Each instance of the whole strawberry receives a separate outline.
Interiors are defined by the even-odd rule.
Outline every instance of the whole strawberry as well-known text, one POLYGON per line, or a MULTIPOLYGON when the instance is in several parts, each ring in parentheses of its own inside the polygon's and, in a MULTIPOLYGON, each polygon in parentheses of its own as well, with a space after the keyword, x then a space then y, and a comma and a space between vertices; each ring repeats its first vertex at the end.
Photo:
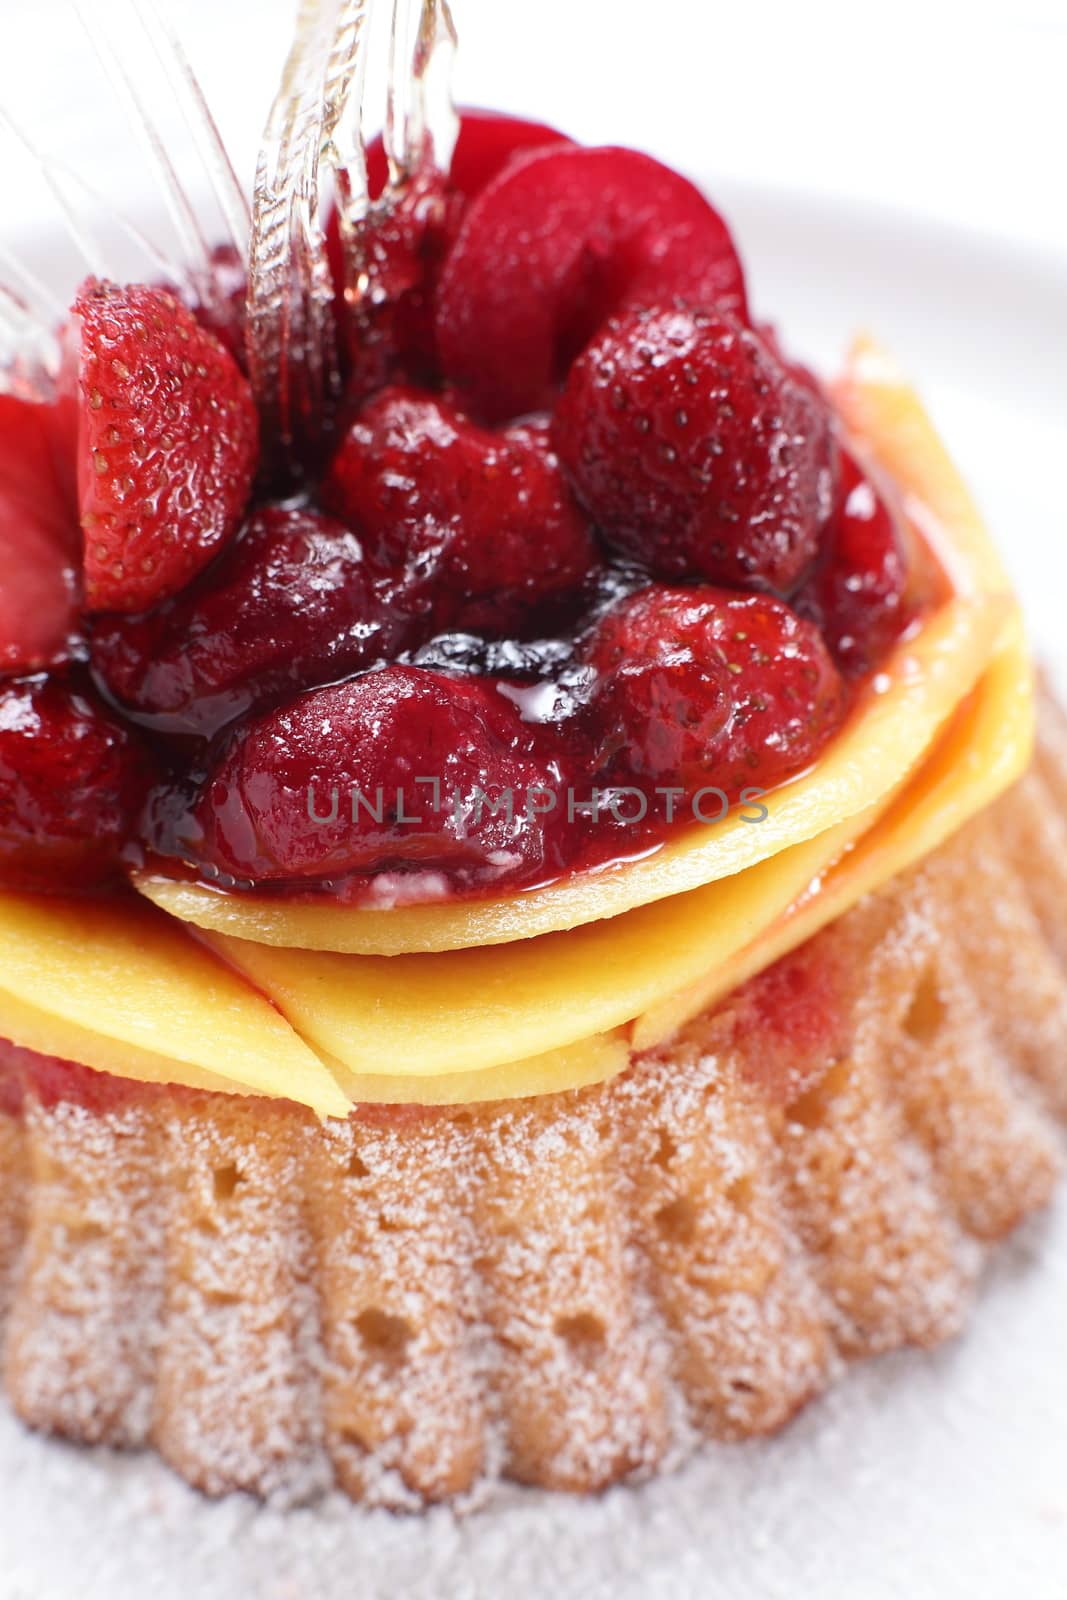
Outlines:
POLYGON ((646 785, 674 786, 693 796, 701 787, 718 787, 735 800, 746 787, 768 790, 811 762, 841 721, 845 707, 842 680, 816 628, 774 597, 731 593, 711 588, 679 589, 654 585, 617 605, 602 618, 586 652, 598 675, 587 713, 602 765, 620 782, 632 776, 646 785))
POLYGON ((559 790, 562 772, 543 736, 523 722, 514 704, 494 684, 397 664, 343 683, 313 690, 280 709, 241 725, 224 749, 190 816, 161 847, 182 852, 183 838, 208 872, 267 881, 332 878, 384 870, 474 873, 496 879, 542 865, 546 848, 542 818, 527 807, 528 792, 559 790))
POLYGON ((0 882, 15 888, 64 892, 96 885, 115 875, 119 853, 132 831, 152 779, 151 763, 134 734, 103 709, 86 685, 40 677, 0 683, 0 882))
POLYGON ((528 636, 550 628, 581 592, 597 563, 591 527, 571 496, 543 425, 530 424, 496 432, 479 427, 439 398, 408 387, 392 387, 376 397, 353 424, 335 458, 322 490, 323 503, 365 539, 373 560, 407 570, 411 605, 422 592, 435 630, 462 629, 499 636, 511 632, 528 636))
POLYGON ((258 426, 249 386, 229 352, 167 290, 88 281, 73 306, 80 332, 78 466, 80 516, 84 535, 84 596, 87 610, 137 612, 170 596, 186 585, 238 529, 247 503, 258 458, 258 426))
POLYGON ((788 594, 798 586, 816 557, 833 502, 835 447, 828 410, 817 394, 790 374, 757 336, 724 311, 668 309, 632 313, 611 321, 574 364, 555 417, 553 438, 577 494, 607 540, 660 577, 697 579, 788 594))

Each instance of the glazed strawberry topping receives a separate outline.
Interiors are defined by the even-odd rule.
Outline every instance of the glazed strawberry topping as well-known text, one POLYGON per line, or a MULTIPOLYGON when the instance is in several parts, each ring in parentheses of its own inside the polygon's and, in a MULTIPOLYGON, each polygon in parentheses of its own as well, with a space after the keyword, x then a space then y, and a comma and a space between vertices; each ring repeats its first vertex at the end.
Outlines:
POLYGON ((365 535, 378 562, 414 572, 434 622, 430 632, 459 629, 517 636, 572 609, 598 561, 591 529, 567 490, 544 425, 530 424, 492 433, 475 425, 438 398, 408 389, 383 390, 351 427, 321 488, 324 503, 365 535))
POLYGON ((243 260, 234 245, 222 245, 211 250, 206 279, 193 285, 191 307, 198 322, 216 337, 243 372, 247 370, 246 331, 247 313, 247 273, 243 260))
POLYGON ((105 711, 85 686, 72 681, 41 677, 0 683, 0 881, 19 888, 67 891, 101 883, 116 875, 119 855, 135 826, 152 778, 150 762, 133 733, 105 711))
MULTIPOLYGON (((375 285, 368 308, 341 278, 335 285, 348 386, 335 416, 299 462, 300 494, 272 498, 273 462, 258 463, 257 418, 239 363, 243 348, 242 262, 221 250, 183 303, 164 289, 87 283, 64 336, 69 362, 53 405, 0 397, 0 623, 0 881, 22 887, 93 888, 144 857, 242 893, 256 887, 371 904, 527 886, 656 847, 673 830, 772 790, 816 760, 850 708, 853 684, 879 665, 908 620, 908 574, 895 511, 840 440, 826 396, 766 330, 749 327, 741 268, 725 223, 687 181, 634 151, 580 149, 540 125, 468 115, 450 179, 426 171, 397 212, 376 212, 364 258, 375 285)), ((371 151, 372 185, 385 181, 381 156, 371 151)))
POLYGON ((81 331, 78 485, 84 547, 84 589, 87 610, 136 612, 178 591, 197 574, 240 525, 257 465, 257 421, 248 385, 231 356, 169 292, 145 287, 126 288, 90 281, 73 306, 81 331))
POLYGON ((688 181, 646 156, 629 150, 571 147, 535 152, 510 164, 471 204, 443 268, 437 296, 436 327, 438 354, 445 377, 457 384, 473 409, 493 421, 552 406, 569 364, 609 315, 628 307, 670 304, 677 299, 745 314, 744 276, 725 222, 688 181))
POLYGON ((368 562, 358 535, 336 520, 313 510, 266 506, 254 513, 238 538, 195 584, 147 616, 98 618, 91 635, 91 664, 106 692, 126 713, 159 730, 179 734, 210 734, 245 712, 327 680, 357 672, 397 654, 411 642, 415 621, 396 601, 396 579, 368 562))
POLYGON ((441 871, 481 869, 499 877, 523 867, 539 869, 542 859, 541 832, 526 819, 526 792, 559 789, 562 766, 538 752, 536 735, 496 685, 397 665, 343 684, 316 690, 242 729, 205 786, 191 824, 204 832, 198 853, 208 867, 238 879, 269 882, 400 867, 441 871))
POLYGON ((588 654, 598 676, 589 711, 601 739, 600 761, 622 780, 637 779, 651 785, 676 785, 690 796, 707 784, 738 800, 748 788, 766 791, 811 762, 840 721, 844 707, 841 681, 818 630, 777 599, 710 588, 672 589, 652 585, 606 613, 591 641, 588 654))
POLYGON ((579 497, 611 543, 662 577, 695 579, 790 593, 813 563, 832 504, 835 447, 826 405, 788 373, 759 338, 727 312, 672 310, 633 313, 609 323, 574 364, 555 417, 554 439, 579 497))
MULTIPOLYGON (((372 211, 365 233, 366 243, 358 268, 372 276, 373 294, 361 298, 359 314, 350 311, 345 292, 347 285, 338 216, 332 217, 327 230, 333 269, 342 292, 337 299, 343 351, 347 361, 349 398, 359 402, 393 381, 434 381, 435 349, 434 318, 437 283, 441 267, 459 228, 464 202, 479 192, 516 156, 541 147, 571 143, 564 136, 541 124, 469 110, 463 116, 446 186, 433 174, 422 173, 405 185, 386 212, 372 211)), ((367 149, 367 176, 370 196, 377 199, 387 186, 388 168, 382 140, 377 137, 367 149)))

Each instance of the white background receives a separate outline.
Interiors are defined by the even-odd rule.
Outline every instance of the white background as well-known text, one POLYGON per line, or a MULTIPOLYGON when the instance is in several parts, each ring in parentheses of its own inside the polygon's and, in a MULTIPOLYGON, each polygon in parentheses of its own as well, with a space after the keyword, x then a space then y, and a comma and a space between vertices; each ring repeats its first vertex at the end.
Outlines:
MULTIPOLYGON (((1067 394, 1067 9, 1061 0, 748 1, 691 0, 455 0, 461 39, 460 98, 538 115, 590 141, 639 143, 701 178, 737 224, 760 312, 779 318, 797 347, 832 364, 853 329, 867 324, 889 341, 918 380, 973 483, 1016 573, 1043 650, 1065 668, 1067 394)), ((443 1512, 418 1522, 366 1516, 343 1503, 284 1517, 235 1500, 210 1508, 151 1461, 120 1462, 27 1437, 0 1412, 0 1600, 266 1597, 270 1600, 552 1595, 559 1600, 705 1600, 710 1597, 1002 1600, 1067 1594, 1067 1221, 1062 1208, 1001 1255, 968 1337, 934 1356, 905 1355, 860 1370, 776 1442, 708 1451, 679 1477, 581 1505, 515 1493, 504 1507, 457 1525, 443 1512)), ((58 0, 0 0, 0 100, 120 207, 137 210, 147 180, 89 51, 58 0)), ((183 0, 182 33, 241 166, 248 172, 287 32, 289 0, 183 0)), ((57 239, 43 187, 18 166, 6 168, 3 242, 46 268, 57 239)), ((116 7, 89 0, 94 23, 116 7)))

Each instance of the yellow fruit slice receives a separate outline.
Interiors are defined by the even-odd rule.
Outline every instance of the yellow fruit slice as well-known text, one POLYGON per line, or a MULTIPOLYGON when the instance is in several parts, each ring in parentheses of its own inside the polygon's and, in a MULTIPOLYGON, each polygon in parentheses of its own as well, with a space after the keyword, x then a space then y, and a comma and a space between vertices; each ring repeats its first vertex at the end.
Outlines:
POLYGON ((240 1085, 189 1063, 176 1063, 173 1059, 109 1037, 34 1006, 5 991, 0 991, 0 1034, 27 1050, 94 1068, 121 1078, 150 1083, 168 1084, 179 1081, 186 1087, 226 1093, 242 1092, 240 1085))
POLYGON ((523 1098, 573 1090, 610 1079, 628 1065, 632 1049, 624 1031, 593 1036, 568 1047, 524 1060, 504 1063, 483 1070, 441 1074, 430 1078, 349 1072, 343 1063, 323 1052, 323 1056, 334 1071, 353 1103, 449 1105, 523 1098))
POLYGON ((1009 586, 1003 564, 971 495, 915 390, 906 382, 890 355, 868 336, 854 344, 843 373, 833 386, 835 404, 849 432, 859 438, 897 487, 909 517, 937 549, 958 592, 1006 590, 1009 586))
POLYGON ((192 938, 184 928, 132 897, 113 901, 71 900, 0 893, 0 1034, 37 1051, 137 1079, 181 1083, 296 1100, 325 1116, 347 1116, 348 1102, 330 1071, 269 1002, 192 938))
POLYGON ((725 961, 789 906, 871 819, 867 813, 744 873, 600 923, 515 944, 421 955, 361 956, 280 948, 206 933, 202 936, 277 1005, 299 1033, 356 1073, 424 1077, 480 1069, 558 1049, 625 1024, 657 1001, 725 961))
MULTIPOLYGON (((777 922, 854 845, 858 856, 894 792, 881 803, 747 871, 602 922, 516 944, 420 955, 366 956, 295 950, 208 934, 203 936, 280 1008, 300 1034, 355 1073, 380 1074, 384 1067, 396 1080, 489 1068, 499 1062, 559 1049, 625 1024, 711 974, 731 971, 735 958, 777 922)), ((999 753, 984 746, 956 773, 938 777, 930 827, 950 832, 968 804, 982 805, 997 788, 1006 745, 1012 747, 1011 769, 1025 756, 1029 734, 1025 715, 1000 729, 996 708, 981 724, 983 735, 991 724, 1001 740, 999 753)), ((898 826, 920 852, 931 847, 905 807, 898 826)), ((924 800, 928 784, 925 770, 907 792, 924 800)))

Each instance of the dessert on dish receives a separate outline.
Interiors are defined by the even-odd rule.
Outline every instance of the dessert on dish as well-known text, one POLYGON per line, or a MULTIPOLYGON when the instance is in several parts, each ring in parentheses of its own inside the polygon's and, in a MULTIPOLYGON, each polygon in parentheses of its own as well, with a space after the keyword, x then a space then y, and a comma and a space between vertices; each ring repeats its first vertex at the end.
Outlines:
POLYGON ((368 175, 387 203, 323 228, 332 275, 303 348, 271 366, 254 231, 247 308, 242 257, 217 250, 193 284, 82 284, 52 374, 11 370, 0 422, 0 1039, 0 1295, 6 1392, 26 1421, 82 1440, 154 1445, 195 1485, 301 1496, 336 1483, 354 1496, 398 1507, 463 1495, 498 1476, 580 1492, 664 1467, 700 1436, 744 1437, 779 1427, 851 1357, 947 1337, 961 1325, 983 1250, 1050 1196, 1067 1102, 1067 920, 1063 908, 1067 733, 1049 692, 1035 689, 1017 604, 971 504, 914 396, 869 343, 828 390, 754 316, 729 228, 689 181, 633 150, 584 148, 541 126, 476 113, 463 118, 450 168, 422 167, 403 185, 372 146, 368 175))

